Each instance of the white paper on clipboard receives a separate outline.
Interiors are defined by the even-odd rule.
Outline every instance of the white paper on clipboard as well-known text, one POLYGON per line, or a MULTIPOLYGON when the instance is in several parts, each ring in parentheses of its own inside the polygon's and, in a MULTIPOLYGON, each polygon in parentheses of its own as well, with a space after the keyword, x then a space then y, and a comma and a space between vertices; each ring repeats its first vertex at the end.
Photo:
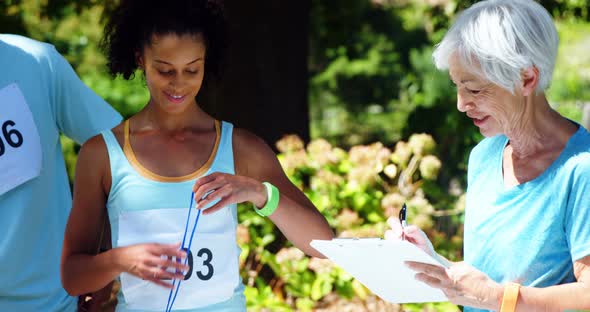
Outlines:
POLYGON ((443 265, 414 245, 406 241, 393 241, 376 238, 367 238, 363 239, 348 239, 314 240, 309 244, 354 277, 375 294, 387 301, 393 303, 412 303, 449 301, 441 290, 431 287, 426 284, 415 279, 416 272, 405 266, 404 261, 413 261, 443 266, 443 265))

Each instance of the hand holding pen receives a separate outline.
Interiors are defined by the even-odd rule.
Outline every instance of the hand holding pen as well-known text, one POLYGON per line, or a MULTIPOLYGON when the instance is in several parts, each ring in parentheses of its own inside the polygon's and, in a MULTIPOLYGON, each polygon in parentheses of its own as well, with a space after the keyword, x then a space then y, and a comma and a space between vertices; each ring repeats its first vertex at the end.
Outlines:
POLYGON ((394 217, 389 218, 387 222, 392 229, 386 231, 384 236, 386 240, 403 240, 415 245, 430 255, 436 258, 436 253, 430 241, 425 233, 421 229, 414 225, 407 225, 407 207, 405 203, 400 210, 398 218, 394 217))

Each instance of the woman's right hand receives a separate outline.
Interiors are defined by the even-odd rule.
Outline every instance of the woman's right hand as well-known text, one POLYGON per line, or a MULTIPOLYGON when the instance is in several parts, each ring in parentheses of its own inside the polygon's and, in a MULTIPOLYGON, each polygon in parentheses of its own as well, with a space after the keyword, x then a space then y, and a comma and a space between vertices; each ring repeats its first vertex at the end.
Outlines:
POLYGON ((386 231, 384 236, 386 240, 402 240, 402 234, 407 241, 415 245, 436 259, 438 255, 435 251, 432 244, 425 233, 418 227, 413 225, 409 225, 402 229, 401 223, 399 219, 395 217, 390 217, 387 222, 391 229, 386 231))
POLYGON ((164 280, 184 279, 184 272, 189 271, 189 266, 183 264, 187 255, 185 251, 180 249, 180 243, 172 244, 147 243, 120 247, 116 258, 116 262, 122 271, 167 288, 172 288, 173 284, 164 280), (174 272, 167 271, 168 267, 174 269, 174 272))

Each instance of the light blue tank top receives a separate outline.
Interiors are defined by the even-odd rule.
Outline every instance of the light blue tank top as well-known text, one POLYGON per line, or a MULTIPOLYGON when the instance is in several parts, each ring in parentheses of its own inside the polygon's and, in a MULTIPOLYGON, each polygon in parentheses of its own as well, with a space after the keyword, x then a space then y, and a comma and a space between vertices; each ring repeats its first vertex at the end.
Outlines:
MULTIPOLYGON (((232 124, 224 122, 216 122, 217 138, 214 148, 209 159, 203 167, 190 175, 172 178, 159 176, 142 167, 135 157, 128 139, 129 127, 125 122, 125 142, 122 150, 112 131, 105 131, 101 133, 107 146, 110 163, 112 182, 107 203, 108 214, 111 226, 112 244, 113 248, 140 243, 173 243, 182 241, 190 202, 192 187, 198 178, 217 171, 234 175, 234 166, 232 142, 232 124)), ((192 267, 182 282, 174 306, 174 311, 245 311, 244 288, 240 277, 238 259, 241 249, 236 245, 237 207, 234 203, 210 215, 200 215, 191 248, 192 267)), ((169 290, 125 273, 119 277, 122 286, 118 296, 119 300, 116 311, 165 311, 169 290)), ((197 212, 194 208, 191 214, 186 247, 197 212)))

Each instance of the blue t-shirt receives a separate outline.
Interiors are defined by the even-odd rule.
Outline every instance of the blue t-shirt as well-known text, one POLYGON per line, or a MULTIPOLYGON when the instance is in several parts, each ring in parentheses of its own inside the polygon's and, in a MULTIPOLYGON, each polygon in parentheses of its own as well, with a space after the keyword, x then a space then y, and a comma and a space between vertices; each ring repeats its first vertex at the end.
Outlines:
MULTIPOLYGON (((16 184, 0 193, 0 290, 0 311, 75 311, 77 299, 68 295, 62 287, 60 276, 60 263, 65 227, 71 207, 71 195, 59 138, 60 132, 80 143, 103 130, 117 125, 122 117, 81 82, 67 61, 49 44, 38 42, 21 36, 0 34, 0 89, 19 90, 25 103, 0 99, 0 124, 5 131, 0 131, 1 148, 0 163, 0 173, 18 166, 6 162, 12 152, 17 154, 21 141, 29 142, 34 141, 32 137, 18 136, 21 124, 8 123, 6 113, 10 105, 23 106, 15 109, 30 116, 40 154, 40 170, 37 175, 23 183, 16 184)), ((0 182, 4 185, 11 183, 6 180, 0 182)), ((22 162, 29 161, 28 157, 23 157, 22 162)))
MULTIPOLYGON (((502 168, 502 157, 504 149, 508 142, 507 137, 502 135, 485 139, 476 146, 472 152, 469 160, 464 242, 465 261, 482 271, 498 283, 513 282, 528 286, 539 287, 575 282, 572 263, 590 254, 590 227, 587 222, 590 218, 590 134, 581 125, 556 160, 538 177, 525 183, 509 188, 504 187, 502 168)), ((480 311, 467 307, 464 311, 480 311)))

